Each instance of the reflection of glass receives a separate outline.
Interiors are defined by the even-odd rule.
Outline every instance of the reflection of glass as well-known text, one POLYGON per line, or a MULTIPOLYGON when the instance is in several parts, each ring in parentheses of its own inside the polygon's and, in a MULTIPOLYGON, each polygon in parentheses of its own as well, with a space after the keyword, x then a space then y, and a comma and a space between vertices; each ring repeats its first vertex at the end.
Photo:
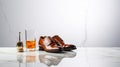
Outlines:
POLYGON ((36 56, 26 56, 26 62, 29 62, 27 63, 31 62, 35 62, 36 60, 36 56))
POLYGON ((35 63, 36 61, 36 52, 28 52, 24 53, 17 53, 17 61, 20 63, 25 63, 23 62, 28 63, 35 63))
POLYGON ((37 49, 36 48, 36 42, 35 35, 35 31, 31 29, 27 30, 25 30, 25 34, 26 44, 26 50, 29 51, 37 49))
POLYGON ((72 58, 76 56, 76 52, 71 51, 71 52, 57 53, 44 53, 40 52, 39 54, 39 58, 40 62, 45 64, 49 66, 54 65, 58 65, 63 58, 72 58))
POLYGON ((38 59, 38 53, 34 51, 32 52, 17 53, 17 60, 19 64, 19 67, 47 67, 47 65, 43 63, 39 63, 39 59, 38 59), (39 63, 39 64, 38 63, 39 63))
POLYGON ((36 61, 36 54, 34 52, 30 52, 26 54, 26 63, 35 63, 36 61))
POLYGON ((36 52, 27 52, 25 56, 26 58, 25 62, 26 60, 26 67, 35 67, 36 63, 36 52))

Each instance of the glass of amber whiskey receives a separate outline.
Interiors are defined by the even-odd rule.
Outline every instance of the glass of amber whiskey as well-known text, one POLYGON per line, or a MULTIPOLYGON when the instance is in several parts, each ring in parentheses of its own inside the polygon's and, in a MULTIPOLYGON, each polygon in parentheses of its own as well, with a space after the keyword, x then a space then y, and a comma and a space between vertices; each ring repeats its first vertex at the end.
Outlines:
POLYGON ((27 29, 25 30, 25 34, 26 46, 26 51, 35 51, 36 49, 36 44, 35 31, 32 29, 27 29))

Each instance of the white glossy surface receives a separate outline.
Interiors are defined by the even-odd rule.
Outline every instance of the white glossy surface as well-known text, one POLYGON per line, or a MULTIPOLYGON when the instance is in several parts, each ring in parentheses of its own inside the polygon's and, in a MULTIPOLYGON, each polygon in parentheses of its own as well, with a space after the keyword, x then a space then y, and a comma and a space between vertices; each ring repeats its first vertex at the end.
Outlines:
POLYGON ((44 51, 28 52, 20 53, 16 52, 16 48, 2 48, 1 46, 0 51, 0 67, 67 67, 65 66, 70 67, 119 67, 120 65, 120 48, 118 47, 92 47, 78 48, 78 49, 73 51, 73 52, 56 53, 48 53, 44 51))

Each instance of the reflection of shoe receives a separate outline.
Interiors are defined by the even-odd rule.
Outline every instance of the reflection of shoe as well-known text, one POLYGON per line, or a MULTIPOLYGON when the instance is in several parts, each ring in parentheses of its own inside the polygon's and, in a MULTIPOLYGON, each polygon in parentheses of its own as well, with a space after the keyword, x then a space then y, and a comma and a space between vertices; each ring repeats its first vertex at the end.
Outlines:
POLYGON ((67 58, 72 58, 76 56, 76 52, 72 51, 67 51, 64 53, 64 57, 67 58))
POLYGON ((46 53, 44 54, 39 54, 39 58, 40 62, 45 64, 49 66, 54 65, 58 65, 60 62, 64 57, 64 55, 53 54, 51 53, 52 54, 46 53))
POLYGON ((45 37, 41 36, 39 40, 39 50, 44 50, 48 52, 54 52, 52 53, 62 52, 62 48, 56 44, 57 43, 52 42, 52 38, 49 36, 43 36, 45 37))
POLYGON ((71 44, 65 44, 63 40, 57 35, 56 35, 52 37, 56 42, 57 43, 62 47, 63 47, 63 50, 68 51, 76 49, 76 46, 71 44))
POLYGON ((72 51, 68 51, 70 52, 66 51, 62 53, 51 53, 43 52, 39 52, 39 58, 40 62, 45 64, 49 66, 54 65, 58 65, 61 61, 63 58, 72 58, 76 56, 76 52, 72 51))

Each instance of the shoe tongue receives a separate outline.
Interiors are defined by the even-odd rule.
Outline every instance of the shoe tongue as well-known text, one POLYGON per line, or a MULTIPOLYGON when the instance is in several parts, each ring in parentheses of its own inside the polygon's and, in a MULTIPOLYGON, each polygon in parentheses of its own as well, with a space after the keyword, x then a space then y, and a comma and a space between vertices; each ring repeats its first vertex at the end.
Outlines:
POLYGON ((47 36, 44 40, 44 43, 47 47, 50 43, 50 41, 48 37, 47 36))

